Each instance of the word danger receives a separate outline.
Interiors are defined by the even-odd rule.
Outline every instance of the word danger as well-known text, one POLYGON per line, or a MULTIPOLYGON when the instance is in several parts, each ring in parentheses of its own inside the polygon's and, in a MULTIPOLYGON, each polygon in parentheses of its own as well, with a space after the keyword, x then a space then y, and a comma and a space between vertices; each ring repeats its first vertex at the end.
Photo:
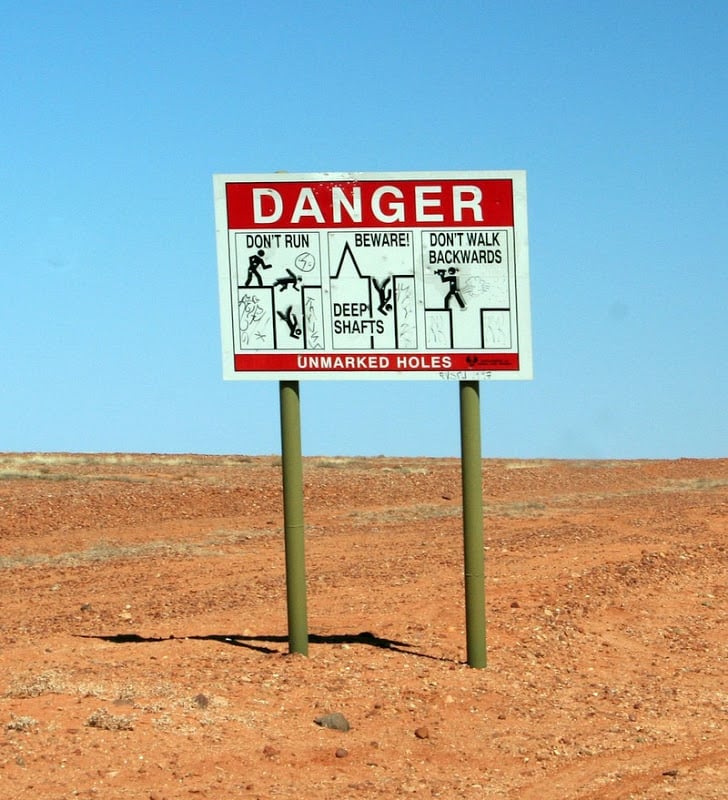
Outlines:
MULTIPOLYGON (((346 217, 350 223, 362 222, 364 209, 361 187, 351 187, 347 193, 342 186, 332 186, 330 196, 318 197, 312 188, 303 186, 299 191, 292 208, 286 208, 282 193, 275 188, 254 188, 252 194, 254 223, 277 223, 282 220, 295 225, 307 219, 323 225, 327 220, 324 209, 329 213, 331 222, 342 223, 346 217)), ((377 221, 387 223, 403 223, 407 221, 407 210, 414 214, 414 222, 444 222, 442 210, 442 186, 414 186, 413 202, 408 210, 403 190, 394 184, 377 187, 367 200, 367 208, 377 221)), ((466 210, 473 221, 483 221, 481 205, 482 193, 477 186, 452 186, 451 204, 456 222, 461 221, 466 210)))

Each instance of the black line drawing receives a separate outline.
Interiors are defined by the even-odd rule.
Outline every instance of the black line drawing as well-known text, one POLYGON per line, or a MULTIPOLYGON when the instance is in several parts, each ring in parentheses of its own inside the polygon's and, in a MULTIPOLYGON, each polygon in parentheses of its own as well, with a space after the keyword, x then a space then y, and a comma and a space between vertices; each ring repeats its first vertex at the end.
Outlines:
POLYGON ((311 272, 316 264, 315 256, 308 252, 302 252, 295 257, 294 266, 302 272, 311 272))
POLYGON ((313 298, 306 298, 304 309, 304 316, 307 334, 308 344, 312 349, 319 349, 323 347, 319 330, 318 310, 317 305, 313 298))
POLYGON ((258 270, 261 268, 264 269, 270 269, 272 265, 266 264, 263 258, 265 252, 261 249, 249 257, 246 281, 244 285, 247 288, 255 277, 258 287, 263 287, 263 280, 258 270))
POLYGON ((286 290, 290 285, 294 290, 299 291, 298 285, 299 281, 299 277, 293 273, 290 269, 286 268, 287 277, 278 278, 273 284, 274 287, 280 287, 281 292, 286 290))
POLYGON ((428 346, 433 347, 445 347, 449 346, 449 337, 443 325, 439 314, 433 314, 429 316, 426 341, 428 346))
POLYGON ((491 308, 481 310, 482 317, 483 337, 482 346, 486 348, 499 349, 511 348, 511 332, 510 328, 511 318, 511 314, 509 308, 491 308))
POLYGON ((286 323, 289 329, 289 333, 291 337, 296 339, 300 338, 302 331, 301 327, 299 325, 297 316, 293 311, 292 304, 287 309, 285 314, 279 311, 277 313, 278 317, 286 323))
POLYGON ((417 334, 415 314, 415 306, 414 289, 412 285, 401 280, 398 287, 398 301, 395 310, 395 314, 397 334, 397 341, 400 348, 415 348, 417 340, 417 334))
POLYGON ((392 299, 392 290, 387 288, 387 284, 391 281, 391 277, 387 277, 380 285, 376 278, 372 277, 371 279, 379 297, 378 311, 383 315, 385 315, 392 310, 391 297, 392 299))
POLYGON ((489 322, 486 326, 486 341, 489 347, 503 346, 503 344, 508 338, 505 330, 499 319, 497 323, 493 322, 489 322))
POLYGON ((444 300, 444 308, 449 309, 451 299, 454 298, 462 310, 465 308, 465 303, 460 292, 457 274, 458 270, 454 267, 450 267, 447 272, 443 269, 435 270, 435 274, 439 276, 442 282, 448 284, 448 291, 444 300))
POLYGON ((250 336, 255 335, 257 339, 261 339, 260 328, 268 323, 269 319, 258 297, 245 292, 239 299, 238 303, 239 317, 239 326, 241 342, 246 345, 250 343, 250 336))
POLYGON ((487 280, 480 276, 470 276, 464 283, 462 287, 462 294, 470 299, 475 298, 476 300, 483 295, 487 295, 490 290, 490 286, 487 280))
POLYGON ((329 236, 330 299, 332 314, 331 325, 332 345, 334 349, 359 348, 389 350, 415 348, 417 340, 414 266, 410 266, 412 251, 381 255, 382 248, 371 250, 352 248, 351 233, 340 233, 329 236))

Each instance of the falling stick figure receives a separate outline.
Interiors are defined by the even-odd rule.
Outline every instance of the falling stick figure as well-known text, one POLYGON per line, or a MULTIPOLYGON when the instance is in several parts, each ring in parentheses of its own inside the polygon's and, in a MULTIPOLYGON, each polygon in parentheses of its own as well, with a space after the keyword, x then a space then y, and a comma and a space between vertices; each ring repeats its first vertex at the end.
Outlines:
POLYGON ((277 313, 278 317, 286 323, 289 329, 289 333, 292 338, 298 339, 300 336, 302 331, 298 323, 297 317, 293 311, 293 306, 288 306, 285 314, 279 311, 277 313))
POLYGON ((264 254, 264 250, 258 250, 257 252, 249 257, 249 263, 247 272, 247 276, 245 284, 246 287, 250 285, 251 281, 255 278, 259 287, 263 287, 263 280, 258 270, 261 268, 264 269, 270 269, 272 265, 265 263, 263 259, 264 254))
POLYGON ((465 304, 459 289, 457 274, 458 270, 451 266, 446 273, 444 269, 435 271, 443 283, 447 283, 449 288, 445 298, 444 305, 445 309, 449 309, 450 301, 453 296, 461 309, 465 308, 465 304))
POLYGON ((290 285, 294 290, 299 291, 298 287, 299 277, 294 274, 291 270, 286 268, 286 272, 288 273, 288 277, 277 278, 273 285, 280 287, 281 292, 286 290, 290 285))
POLYGON ((390 281, 390 277, 387 277, 380 286, 376 278, 372 278, 373 283, 379 297, 379 304, 378 308, 379 312, 385 315, 392 309, 391 301, 392 293, 391 289, 387 289, 387 285, 390 281))

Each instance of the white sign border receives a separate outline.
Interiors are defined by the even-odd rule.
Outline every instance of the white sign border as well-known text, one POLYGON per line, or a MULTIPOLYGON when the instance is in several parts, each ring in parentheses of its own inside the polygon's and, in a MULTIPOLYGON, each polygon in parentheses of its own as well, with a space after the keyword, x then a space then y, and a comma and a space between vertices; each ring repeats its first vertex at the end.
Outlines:
POLYGON ((527 209, 527 183, 525 170, 471 171, 343 172, 303 173, 276 172, 272 173, 217 173, 213 175, 214 208, 215 212, 220 322, 224 380, 392 380, 462 381, 499 380, 529 380, 533 379, 529 245, 527 209), (298 182, 302 183, 419 180, 511 180, 513 188, 513 221, 515 264, 514 277, 516 288, 515 302, 517 325, 519 370, 466 370, 450 371, 420 370, 356 371, 237 371, 233 369, 235 352, 232 331, 233 317, 229 235, 226 190, 227 183, 284 182, 298 182))

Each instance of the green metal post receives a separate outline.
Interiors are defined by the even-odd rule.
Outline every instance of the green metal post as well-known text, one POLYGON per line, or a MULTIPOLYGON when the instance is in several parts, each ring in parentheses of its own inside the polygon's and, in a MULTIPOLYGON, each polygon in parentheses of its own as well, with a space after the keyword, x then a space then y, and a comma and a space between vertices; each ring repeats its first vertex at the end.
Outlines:
POLYGON ((484 668, 487 662, 486 649, 485 592, 483 520, 481 440, 480 419, 479 388, 478 381, 460 381, 460 390, 461 454, 464 550, 467 661, 470 667, 484 668))
POLYGON ((282 467, 286 577, 289 648, 289 652, 308 655, 308 641, 303 496, 303 475, 301 441, 299 381, 280 381, 280 401, 282 456, 282 467))

